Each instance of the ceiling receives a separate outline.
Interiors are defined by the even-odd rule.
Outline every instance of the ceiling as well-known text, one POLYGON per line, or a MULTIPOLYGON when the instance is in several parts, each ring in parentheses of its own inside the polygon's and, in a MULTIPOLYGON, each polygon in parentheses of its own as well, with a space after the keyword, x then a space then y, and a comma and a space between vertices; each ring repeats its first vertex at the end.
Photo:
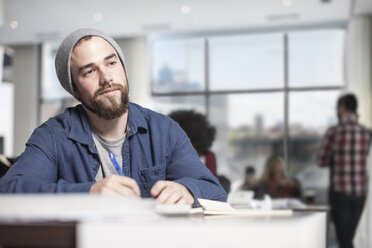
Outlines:
POLYGON ((125 37, 140 36, 155 33, 194 32, 215 31, 237 29, 245 29, 305 25, 315 25, 324 23, 347 22, 352 11, 355 15, 372 14, 372 0, 0 0, 0 20, 1 27, 0 34, 0 44, 19 44, 36 43, 48 40, 60 40, 73 30, 83 27, 90 27, 100 29, 116 37, 125 37), (13 21, 13 28, 10 27, 13 21))
POLYGON ((369 15, 371 16, 372 14, 372 0, 354 0, 353 13, 354 16, 369 15))

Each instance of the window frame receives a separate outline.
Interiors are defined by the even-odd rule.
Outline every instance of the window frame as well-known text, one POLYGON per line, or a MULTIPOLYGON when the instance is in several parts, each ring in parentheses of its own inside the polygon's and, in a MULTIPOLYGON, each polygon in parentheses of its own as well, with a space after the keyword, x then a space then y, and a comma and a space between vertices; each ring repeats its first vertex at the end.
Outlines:
POLYGON ((279 29, 275 28, 270 28, 258 30, 226 31, 210 33, 205 33, 204 35, 196 34, 161 35, 150 38, 149 47, 151 52, 151 46, 153 42, 164 39, 173 39, 204 38, 205 45, 204 64, 204 74, 205 86, 204 90, 199 91, 187 92, 182 91, 163 93, 154 92, 154 85, 152 71, 152 53, 150 53, 151 89, 151 97, 171 97, 180 96, 201 95, 205 97, 205 111, 207 118, 209 118, 210 112, 210 98, 212 95, 229 94, 250 94, 263 93, 282 92, 284 97, 284 114, 283 118, 284 122, 283 151, 285 169, 288 170, 290 130, 289 114, 290 108, 290 94, 294 92, 315 91, 331 91, 338 90, 341 92, 347 88, 347 82, 344 76, 342 85, 336 86, 332 85, 328 86, 290 87, 289 82, 289 75, 290 71, 289 64, 289 44, 288 33, 298 31, 306 31, 328 29, 342 29, 346 34, 347 25, 346 21, 326 24, 305 26, 299 27, 288 27, 279 29), (281 32, 283 36, 283 53, 284 86, 279 88, 262 88, 235 90, 210 90, 209 67, 209 39, 218 36, 224 35, 228 36, 233 35, 250 35, 268 33, 272 33, 275 32, 281 32))

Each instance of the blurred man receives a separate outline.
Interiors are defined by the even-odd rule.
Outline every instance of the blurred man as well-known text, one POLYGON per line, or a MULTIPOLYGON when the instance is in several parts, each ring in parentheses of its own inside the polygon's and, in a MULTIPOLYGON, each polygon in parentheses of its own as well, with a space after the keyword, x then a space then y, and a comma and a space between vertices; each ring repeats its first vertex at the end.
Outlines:
POLYGON ((62 86, 82 104, 69 108, 62 114, 50 119, 35 130, 26 145, 26 150, 0 181, 0 191, 17 193, 60 192, 86 192, 139 197, 152 197, 163 203, 177 203, 194 204, 197 198, 203 198, 226 201, 226 194, 218 181, 202 163, 186 135, 177 123, 167 117, 129 102, 128 95, 129 90, 124 57, 120 48, 112 38, 98 30, 80 29, 70 34, 61 44, 56 56, 56 72, 62 86))
POLYGON ((371 133, 364 127, 357 122, 357 98, 352 94, 348 94, 339 98, 337 105, 337 113, 339 121, 338 125, 330 128, 327 132, 322 143, 318 156, 318 164, 321 166, 330 166, 331 171, 330 200, 331 212, 335 225, 338 241, 341 248, 348 248, 353 247, 352 243, 356 228, 363 209, 366 196, 367 186, 366 163, 371 137, 371 133))
POLYGON ((242 191, 247 190, 252 190, 256 183, 255 174, 255 168, 252 166, 250 165, 245 168, 245 175, 243 184, 237 189, 242 191))

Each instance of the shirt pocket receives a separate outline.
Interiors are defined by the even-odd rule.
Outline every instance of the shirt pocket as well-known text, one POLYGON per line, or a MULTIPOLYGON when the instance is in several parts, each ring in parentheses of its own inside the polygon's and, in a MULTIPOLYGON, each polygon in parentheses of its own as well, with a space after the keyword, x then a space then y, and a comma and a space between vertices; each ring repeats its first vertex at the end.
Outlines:
POLYGON ((149 168, 141 169, 139 172, 141 181, 144 187, 147 191, 150 191, 152 187, 157 181, 161 180, 165 180, 166 170, 166 164, 167 163, 163 162, 149 168))

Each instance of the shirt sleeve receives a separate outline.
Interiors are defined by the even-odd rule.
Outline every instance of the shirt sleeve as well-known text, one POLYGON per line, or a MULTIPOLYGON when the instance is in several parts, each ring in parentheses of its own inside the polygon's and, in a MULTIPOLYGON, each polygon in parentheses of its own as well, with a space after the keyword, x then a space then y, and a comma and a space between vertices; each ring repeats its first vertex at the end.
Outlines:
POLYGON ((16 161, 7 172, 0 180, 0 193, 52 193, 75 192, 89 192, 90 188, 94 182, 72 183, 66 181, 62 179, 58 179, 58 167, 56 157, 56 146, 51 132, 48 126, 44 125, 36 129, 26 144, 26 150, 18 157, 16 161))
POLYGON ((170 158, 167 167, 167 180, 171 180, 179 183, 185 186, 190 191, 194 198, 197 205, 197 198, 209 199, 211 200, 226 201, 227 197, 225 190, 223 189, 218 180, 200 160, 189 139, 185 133, 178 124, 175 123, 172 131, 174 139, 174 145, 170 154, 170 158))
POLYGON ((334 133, 334 128, 330 128, 332 129, 329 129, 323 139, 318 153, 317 160, 317 164, 320 166, 328 166, 329 164, 332 153, 332 146, 335 140, 334 141, 334 137, 335 131, 334 133))

